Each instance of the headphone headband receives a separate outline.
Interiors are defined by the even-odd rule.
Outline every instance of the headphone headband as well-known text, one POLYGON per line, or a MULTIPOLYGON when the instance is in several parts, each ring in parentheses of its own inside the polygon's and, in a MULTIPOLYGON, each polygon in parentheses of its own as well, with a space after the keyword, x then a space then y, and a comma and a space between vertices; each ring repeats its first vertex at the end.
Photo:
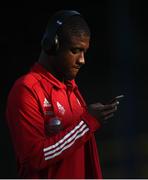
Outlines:
POLYGON ((61 10, 63 11, 59 11, 53 15, 48 24, 45 32, 42 39, 41 44, 41 45, 45 52, 50 53, 54 53, 58 50, 59 44, 59 42, 57 32, 62 26, 68 18, 69 18, 76 15, 80 16, 82 15, 78 12, 73 10, 61 10))

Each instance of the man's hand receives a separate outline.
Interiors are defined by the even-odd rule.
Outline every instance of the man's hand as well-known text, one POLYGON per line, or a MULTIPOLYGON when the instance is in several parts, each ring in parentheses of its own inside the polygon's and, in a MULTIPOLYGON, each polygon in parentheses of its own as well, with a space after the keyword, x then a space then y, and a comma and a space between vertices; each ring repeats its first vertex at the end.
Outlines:
POLYGON ((117 101, 115 101, 110 104, 105 104, 105 105, 100 103, 96 103, 89 105, 88 110, 89 113, 94 117, 101 120, 101 122, 102 122, 109 119, 110 118, 114 116, 114 114, 117 110, 117 106, 119 103, 119 101, 115 100, 117 101))

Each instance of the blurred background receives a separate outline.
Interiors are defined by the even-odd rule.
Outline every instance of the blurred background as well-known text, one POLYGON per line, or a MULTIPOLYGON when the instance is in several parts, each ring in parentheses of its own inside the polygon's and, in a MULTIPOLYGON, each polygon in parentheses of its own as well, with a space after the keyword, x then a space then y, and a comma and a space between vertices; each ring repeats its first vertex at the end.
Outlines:
POLYGON ((99 101, 105 103, 117 95, 124 94, 124 98, 121 101, 118 110, 113 118, 106 124, 95 134, 97 141, 103 175, 104 178, 148 178, 148 133, 147 129, 148 123, 148 112, 147 108, 148 92, 148 30, 148 7, 144 1, 140 0, 107 0, 94 2, 86 1, 56 1, 48 3, 37 2, 33 5, 21 2, 15 8, 14 4, 8 4, 1 6, 1 42, 1 49, 0 100, 0 130, 1 134, 0 139, 0 178, 17 178, 16 165, 13 148, 5 120, 5 111, 7 96, 14 82, 18 77, 27 72, 38 58, 40 51, 40 42, 50 15, 56 11, 62 9, 73 9, 81 12, 91 28, 92 36, 90 48, 86 56, 86 64, 82 69, 76 79, 78 85, 82 94, 88 104, 99 101))

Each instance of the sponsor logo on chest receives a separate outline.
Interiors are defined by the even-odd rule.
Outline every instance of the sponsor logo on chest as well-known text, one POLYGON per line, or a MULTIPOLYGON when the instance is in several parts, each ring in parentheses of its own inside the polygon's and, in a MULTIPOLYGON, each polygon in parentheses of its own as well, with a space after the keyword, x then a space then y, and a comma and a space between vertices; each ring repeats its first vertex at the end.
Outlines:
POLYGON ((44 99, 43 107, 51 107, 51 103, 45 98, 44 99))
POLYGON ((65 113, 65 109, 57 100, 57 104, 56 102, 59 113, 61 113, 63 116, 65 113))

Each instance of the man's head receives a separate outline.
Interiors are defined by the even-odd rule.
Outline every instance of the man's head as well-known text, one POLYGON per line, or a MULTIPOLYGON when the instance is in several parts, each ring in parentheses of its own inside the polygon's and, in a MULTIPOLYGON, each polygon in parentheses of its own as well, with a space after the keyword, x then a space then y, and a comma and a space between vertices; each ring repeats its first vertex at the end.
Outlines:
POLYGON ((46 53, 51 57, 52 55, 52 63, 50 60, 50 65, 55 74, 59 79, 66 80, 70 80, 75 78, 77 74, 79 69, 85 62, 84 55, 88 48, 89 48, 90 34, 90 30, 87 23, 86 22, 82 16, 78 12, 74 11, 59 11, 52 17, 47 26, 47 28, 42 40, 42 47, 45 53, 46 53), (54 21, 58 22, 58 24, 55 29, 56 29, 56 32, 53 32, 53 28, 51 26, 55 23, 54 21), (66 12, 66 16, 62 15, 66 12), (48 44, 48 43, 52 43, 53 44, 48 44), (50 37, 53 36, 54 34, 54 37, 50 37))

